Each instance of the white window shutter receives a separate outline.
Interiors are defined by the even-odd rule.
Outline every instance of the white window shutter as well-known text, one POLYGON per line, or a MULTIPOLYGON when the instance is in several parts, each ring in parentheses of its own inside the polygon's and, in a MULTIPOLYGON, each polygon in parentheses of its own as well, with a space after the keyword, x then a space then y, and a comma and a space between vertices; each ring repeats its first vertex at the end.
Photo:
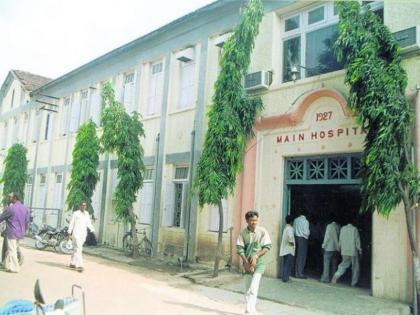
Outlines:
POLYGON ((91 96, 90 113, 90 117, 99 127, 100 123, 101 103, 101 95, 100 97, 99 92, 96 88, 92 93, 91 96))
POLYGON ((88 113, 89 99, 87 98, 81 100, 81 106, 80 121, 79 125, 83 124, 87 119, 88 115, 88 113))
POLYGON ((79 124, 80 115, 81 109, 81 105, 80 101, 74 101, 71 106, 70 123, 69 131, 71 132, 75 132, 78 130, 79 124))
POLYGON ((190 62, 186 63, 181 63, 181 73, 180 92, 178 106, 179 109, 191 107, 194 101, 193 99, 194 93, 194 82, 195 62, 190 62))
POLYGON ((124 85, 124 106, 126 110, 127 113, 131 114, 134 110, 134 82, 131 82, 124 85))
POLYGON ((174 220, 174 205, 175 191, 175 187, 174 183, 170 182, 166 184, 165 197, 164 213, 163 218, 163 226, 173 226, 174 220))
MULTIPOLYGON (((209 210, 210 214, 210 218, 209 223, 210 221, 209 231, 212 231, 217 232, 219 229, 219 211, 218 206, 216 206, 212 205, 209 210)), ((224 231, 227 231, 228 227, 228 201, 225 199, 223 199, 222 202, 224 221, 223 228, 224 231)))
POLYGON ((146 182, 148 183, 144 183, 144 185, 141 191, 140 196, 140 211, 139 213, 140 223, 145 224, 151 224, 152 222, 152 215, 153 209, 152 211, 153 201, 153 191, 154 183, 152 182, 146 182))

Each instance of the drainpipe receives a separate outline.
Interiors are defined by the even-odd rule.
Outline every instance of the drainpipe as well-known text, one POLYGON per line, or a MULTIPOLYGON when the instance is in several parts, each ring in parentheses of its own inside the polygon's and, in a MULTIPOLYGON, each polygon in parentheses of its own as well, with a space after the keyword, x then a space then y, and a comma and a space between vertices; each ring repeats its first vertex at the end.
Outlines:
POLYGON ((191 143, 189 172, 188 187, 189 192, 187 197, 186 218, 186 226, 184 240, 183 257, 183 261, 188 261, 190 246, 191 232, 190 234, 191 228, 195 228, 194 222, 190 222, 191 213, 192 197, 193 172, 194 170, 194 161, 195 139, 195 129, 193 129, 191 133, 191 143))
POLYGON ((156 139, 156 150, 154 164, 154 170, 155 168, 154 175, 153 196, 152 211, 153 209, 152 224, 152 234, 151 238, 152 244, 152 257, 156 256, 157 252, 158 243, 159 229, 159 209, 155 209, 156 201, 156 194, 158 187, 157 179, 158 173, 158 168, 160 137, 160 133, 158 133, 156 139))

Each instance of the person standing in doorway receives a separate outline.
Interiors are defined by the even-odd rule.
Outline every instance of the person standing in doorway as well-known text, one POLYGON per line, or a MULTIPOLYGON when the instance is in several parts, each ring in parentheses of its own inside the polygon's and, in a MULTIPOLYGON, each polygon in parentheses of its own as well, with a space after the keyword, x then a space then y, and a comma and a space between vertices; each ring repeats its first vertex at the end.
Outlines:
POLYGON ((9 201, 9 207, 0 216, 0 222, 6 221, 6 230, 5 236, 7 240, 7 248, 4 266, 7 272, 19 273, 20 265, 18 255, 19 251, 21 256, 20 260, 23 261, 23 256, 18 245, 23 238, 29 225, 29 212, 27 208, 20 203, 19 197, 15 192, 8 195, 9 201))
POLYGON ((350 220, 348 224, 341 228, 339 239, 339 245, 342 257, 342 261, 338 267, 337 273, 336 271, 331 282, 332 284, 336 284, 337 280, 344 274, 347 269, 351 266, 352 270, 352 277, 351 286, 356 286, 358 282, 359 278, 360 266, 359 261, 359 257, 362 253, 360 237, 358 230, 353 224, 354 222, 354 218, 350 220))
POLYGON ((69 233, 72 237, 74 250, 69 267, 83 273, 83 259, 82 255, 83 245, 85 243, 87 235, 87 229, 94 233, 94 228, 90 218, 90 214, 86 210, 87 205, 86 202, 81 202, 79 210, 74 211, 69 226, 69 233))
POLYGON ((296 278, 304 279, 307 278, 304 274, 304 270, 306 263, 307 254, 308 248, 308 240, 310 233, 309 227, 309 223, 304 214, 304 210, 297 210, 297 216, 293 223, 293 227, 295 235, 296 243, 296 253, 295 274, 296 278))
POLYGON ((293 260, 295 253, 295 242, 294 231, 292 225, 291 225, 293 220, 291 215, 287 215, 285 221, 286 225, 283 232, 280 250, 280 254, 283 258, 282 277, 282 282, 288 282, 290 277, 293 260))
POLYGON ((338 256, 339 250, 339 240, 340 226, 337 224, 336 219, 334 214, 329 214, 329 223, 327 226, 322 245, 323 253, 323 272, 320 281, 326 283, 330 283, 330 266, 332 266, 332 273, 334 274, 337 269, 338 256))
POLYGON ((259 213, 256 211, 250 211, 245 214, 245 219, 247 223, 247 227, 242 230, 237 240, 237 254, 241 257, 246 273, 246 289, 245 293, 246 305, 246 309, 245 314, 256 314, 256 305, 260 281, 265 269, 265 256, 271 248, 271 241, 268 232, 263 227, 257 226, 259 217, 259 213))

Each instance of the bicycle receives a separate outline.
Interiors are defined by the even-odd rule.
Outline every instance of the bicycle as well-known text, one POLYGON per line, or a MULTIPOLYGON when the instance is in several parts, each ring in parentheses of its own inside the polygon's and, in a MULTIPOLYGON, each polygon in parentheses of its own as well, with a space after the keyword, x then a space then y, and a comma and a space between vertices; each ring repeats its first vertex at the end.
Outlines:
MULTIPOLYGON (((144 229, 136 230, 137 235, 143 235, 143 238, 138 242, 138 246, 139 254, 143 256, 147 256, 150 257, 152 253, 152 244, 150 240, 148 238, 146 233, 146 229, 144 228, 144 229)), ((132 256, 134 248, 133 248, 131 231, 130 231, 126 233, 125 234, 123 238, 123 249, 126 255, 128 256, 132 256)))

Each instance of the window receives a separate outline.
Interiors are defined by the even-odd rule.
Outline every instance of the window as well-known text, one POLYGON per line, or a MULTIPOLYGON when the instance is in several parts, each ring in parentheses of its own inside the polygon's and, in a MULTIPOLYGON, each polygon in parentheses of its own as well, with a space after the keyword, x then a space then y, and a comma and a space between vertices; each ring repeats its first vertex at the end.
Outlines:
POLYGON ((134 98, 135 94, 135 73, 130 73, 125 75, 124 80, 123 104, 127 112, 127 113, 131 113, 136 110, 135 109, 135 102, 134 98))
POLYGON ((164 212, 165 214, 163 222, 164 226, 170 226, 184 228, 185 224, 185 214, 186 204, 188 195, 188 167, 178 167, 175 171, 175 175, 173 181, 167 184, 165 198, 165 207, 164 212))
POLYGON ((87 118, 89 107, 89 92, 86 88, 86 90, 82 90, 80 93, 80 117, 78 125, 79 126, 85 122, 87 118))
POLYGON ((153 209, 154 187, 153 177, 154 175, 154 169, 150 168, 145 170, 144 177, 144 183, 140 193, 140 209, 139 216, 140 220, 139 220, 141 224, 151 224, 152 222, 153 209))
POLYGON ((160 114, 162 104, 163 96, 163 63, 160 61, 151 65, 151 73, 149 85, 148 99, 147 104, 146 115, 151 115, 160 114))
POLYGON ((26 182, 25 187, 24 198, 23 202, 28 205, 30 204, 30 200, 32 192, 33 181, 33 177, 32 176, 28 176, 26 182))
POLYGON ((71 103, 70 117, 70 121, 69 132, 73 133, 78 131, 79 124, 81 112, 81 103, 79 99, 75 98, 74 99, 74 100, 72 104, 71 103))
POLYGON ((13 88, 11 100, 11 104, 10 106, 12 109, 14 105, 15 91, 13 88))
POLYGON ((292 67, 296 67, 299 72, 297 75, 297 79, 309 77, 342 69, 343 65, 336 59, 333 46, 338 36, 338 18, 336 10, 333 3, 327 3, 327 4, 284 18, 283 55, 283 82, 292 81, 292 67))
POLYGON ((63 100, 63 104, 61 112, 60 127, 60 135, 66 135, 68 132, 68 125, 69 121, 68 118, 70 103, 70 97, 68 97, 63 100))
POLYGON ((177 109, 182 109, 194 106, 195 81, 195 63, 193 60, 186 62, 180 62, 180 82, 179 99, 177 109))
POLYGON ((98 127, 100 124, 100 115, 102 107, 102 103, 101 105, 102 100, 99 92, 97 88, 92 88, 91 91, 91 95, 90 110, 89 117, 98 127))

